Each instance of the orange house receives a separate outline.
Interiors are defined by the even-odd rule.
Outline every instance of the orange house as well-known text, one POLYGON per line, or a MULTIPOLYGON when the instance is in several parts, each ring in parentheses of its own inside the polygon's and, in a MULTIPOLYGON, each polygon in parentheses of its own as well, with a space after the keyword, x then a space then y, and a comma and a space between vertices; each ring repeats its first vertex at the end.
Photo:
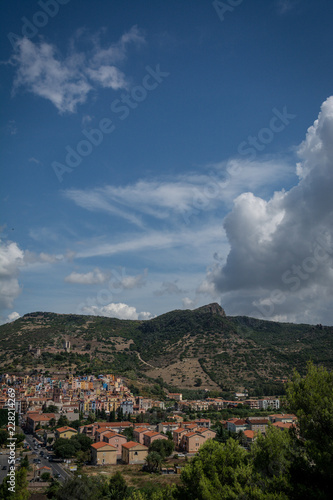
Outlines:
POLYGON ((212 430, 207 428, 207 429, 200 431, 200 433, 206 440, 209 439, 214 439, 216 436, 216 432, 212 430))
POLYGON ((136 442, 130 441, 122 445, 122 459, 123 463, 130 464, 141 464, 145 463, 145 459, 148 454, 148 448, 141 444, 136 442))
POLYGON ((197 453, 197 452, 202 444, 206 441, 205 437, 198 433, 194 432, 189 432, 183 436, 183 442, 184 448, 187 453, 197 453))
POLYGON ((178 450, 182 440, 182 437, 188 432, 187 429, 181 427, 173 431, 173 440, 175 447, 176 450, 178 450))
POLYGON ((103 441, 117 448, 117 458, 121 458, 122 452, 122 445, 126 443, 127 442, 127 438, 123 435, 121 435, 117 433, 109 431, 103 434, 103 441))
POLYGON ((102 442, 95 443, 91 445, 91 449, 92 461, 93 465, 113 465, 117 464, 117 448, 107 443, 100 441, 102 442))
POLYGON ((147 431, 149 432, 145 432, 143 436, 144 438, 144 445, 148 447, 151 445, 153 441, 160 439, 166 440, 168 439, 167 436, 161 434, 157 432, 151 431, 147 431))
POLYGON ((136 427, 133 432, 133 436, 134 440, 138 441, 140 444, 144 444, 144 432, 145 434, 148 430, 147 428, 143 427, 136 427))
POLYGON ((69 439, 73 436, 77 434, 77 430, 73 428, 66 426, 64 426, 56 429, 55 434, 56 439, 61 438, 65 438, 69 439))

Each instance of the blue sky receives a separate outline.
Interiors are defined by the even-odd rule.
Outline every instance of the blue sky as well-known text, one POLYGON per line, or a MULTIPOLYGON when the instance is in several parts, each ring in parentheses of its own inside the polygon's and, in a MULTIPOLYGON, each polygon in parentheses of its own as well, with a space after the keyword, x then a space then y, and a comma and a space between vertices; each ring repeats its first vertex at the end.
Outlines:
POLYGON ((241 314, 275 320, 333 324, 332 299, 332 210, 333 110, 332 25, 333 4, 327 0, 289 0, 163 1, 49 0, 31 1, 13 0, 4 4, 1 22, 1 148, 2 152, 0 282, 1 323, 32 311, 95 314, 134 319, 149 318, 173 309, 194 308, 212 301, 218 301, 230 315, 241 314))

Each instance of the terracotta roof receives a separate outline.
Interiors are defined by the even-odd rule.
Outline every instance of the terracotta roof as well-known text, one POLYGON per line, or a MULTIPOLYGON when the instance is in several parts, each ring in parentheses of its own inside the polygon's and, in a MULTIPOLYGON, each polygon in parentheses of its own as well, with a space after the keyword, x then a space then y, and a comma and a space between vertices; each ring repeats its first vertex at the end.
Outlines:
POLYGON ((107 447, 111 448, 115 450, 117 450, 118 449, 114 446, 108 443, 104 442, 100 441, 102 442, 95 443, 90 446, 94 448, 95 449, 99 449, 103 447, 107 447))
POLYGON ((121 435, 123 434, 118 434, 118 432, 117 432, 110 431, 106 432, 103 436, 110 438, 109 437, 119 436, 126 439, 126 436, 121 435))
POLYGON ((147 428, 145 427, 137 427, 139 428, 135 428, 134 431, 135 432, 141 433, 142 432, 147 432, 147 428))
POLYGON ((251 430, 246 430, 245 429, 244 434, 247 438, 249 438, 253 439, 255 435, 255 432, 251 430))
POLYGON ((29 418, 34 421, 48 421, 52 419, 52 418, 56 418, 55 414, 32 414, 34 415, 29 415, 29 418))
POLYGON ((77 432, 76 429, 66 426, 58 428, 55 430, 59 433, 65 432, 68 431, 72 431, 77 432))
POLYGON ((133 441, 129 441, 129 442, 123 444, 122 447, 129 449, 133 448, 134 447, 138 446, 145 449, 149 449, 147 447, 139 443, 133 441))
POLYGON ((132 426, 132 423, 127 421, 123 421, 125 422, 100 422, 98 423, 98 427, 105 427, 107 426, 111 428, 112 427, 121 427, 132 426))
POLYGON ((162 435, 158 432, 154 431, 147 431, 143 434, 146 436, 152 437, 158 435, 162 435))
POLYGON ((278 428, 285 429, 289 429, 289 428, 294 426, 294 424, 290 422, 286 423, 282 422, 276 422, 272 424, 274 426, 278 428))

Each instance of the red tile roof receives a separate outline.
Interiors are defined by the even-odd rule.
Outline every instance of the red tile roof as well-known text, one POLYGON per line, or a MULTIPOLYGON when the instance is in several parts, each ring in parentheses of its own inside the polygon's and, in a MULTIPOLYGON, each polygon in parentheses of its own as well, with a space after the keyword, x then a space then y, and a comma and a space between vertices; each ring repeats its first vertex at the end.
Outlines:
POLYGON ((130 449, 135 447, 138 446, 145 449, 149 449, 147 447, 139 443, 133 441, 129 441, 129 442, 123 444, 122 447, 125 448, 130 449))
POLYGON ((73 428, 66 426, 58 428, 55 430, 59 433, 62 433, 68 431, 72 431, 77 432, 77 430, 73 428))
POLYGON ((94 448, 95 449, 99 449, 103 447, 107 447, 111 448, 115 450, 117 450, 118 449, 114 446, 105 442, 101 442, 103 441, 96 443, 95 443, 90 446, 94 448))

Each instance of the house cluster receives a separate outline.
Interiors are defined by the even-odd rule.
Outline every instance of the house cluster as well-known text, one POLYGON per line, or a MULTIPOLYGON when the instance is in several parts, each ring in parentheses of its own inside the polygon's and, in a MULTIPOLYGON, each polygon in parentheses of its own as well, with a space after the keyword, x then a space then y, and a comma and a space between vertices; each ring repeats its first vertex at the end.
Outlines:
MULTIPOLYGON (((6 392, 9 386, 14 387, 16 392, 15 405, 15 410, 21 417, 25 418, 30 414, 34 413, 38 414, 50 406, 56 407, 57 415, 65 415, 69 421, 77 420, 79 411, 85 414, 105 411, 106 414, 122 411, 123 415, 129 414, 134 415, 144 413, 153 407, 165 409, 165 402, 139 396, 135 398, 122 379, 112 374, 105 375, 76 377, 72 376, 66 379, 41 375, 19 377, 14 375, 5 374, 1 376, 0 408, 6 408, 7 400, 6 392)), ((35 424, 30 420, 28 424, 31 431, 35 431, 35 424)), ((43 424, 44 420, 40 419, 39 424, 43 424)), ((50 419, 55 417, 51 415, 50 419)))
POLYGON ((235 395, 235 400, 226 400, 222 398, 207 398, 203 400, 187 401, 180 399, 176 400, 175 405, 177 410, 181 411, 183 410, 200 411, 213 410, 218 411, 223 409, 236 407, 240 404, 248 406, 250 409, 265 410, 278 410, 280 407, 280 399, 273 397, 269 397, 258 399, 253 398, 241 399, 235 395))
POLYGON ((164 422, 155 425, 147 423, 132 423, 128 421, 120 422, 97 422, 82 426, 77 430, 68 426, 66 426, 56 429, 55 438, 65 438, 69 439, 77 433, 81 433, 91 438, 94 442, 91 446, 92 465, 111 465, 121 461, 126 464, 143 464, 147 456, 150 445, 156 440, 161 439, 168 440, 167 432, 171 432, 176 451, 192 454, 196 453, 204 442, 215 437, 216 433, 210 428, 211 423, 209 419, 200 419, 189 422, 183 422, 181 417, 177 416, 176 421, 164 422), (133 440, 128 441, 126 437, 122 432, 132 427, 133 431, 133 440))
MULTIPOLYGON (((68 376, 64 379, 55 375, 51 377, 40 374, 22 377, 5 374, 0 377, 0 408, 7 408, 7 391, 10 386, 16 390, 15 408, 28 432, 33 434, 46 444, 51 439, 69 438, 78 433, 85 434, 92 439, 91 451, 92 465, 115 464, 120 461, 126 464, 140 464, 145 462, 150 445, 157 439, 167 439, 172 437, 176 452, 180 453, 195 454, 206 441, 215 437, 217 433, 211 429, 211 420, 202 418, 188 422, 179 414, 184 410, 196 411, 219 410, 245 404, 252 409, 271 409, 275 411, 280 408, 279 398, 264 398, 260 399, 248 398, 247 392, 235 394, 235 400, 230 401, 219 398, 210 398, 194 401, 184 401, 181 393, 169 393, 168 397, 172 402, 174 411, 168 422, 161 422, 156 425, 145 423, 132 423, 130 416, 143 415, 152 408, 165 409, 165 402, 141 396, 134 396, 121 378, 112 374, 93 376, 68 376), (117 413, 120 418, 124 417, 124 421, 116 422, 96 422, 76 428, 71 427, 71 423, 79 419, 79 412, 86 417, 101 412, 100 416, 109 417, 117 413), (60 416, 66 416, 68 425, 58 427, 55 432, 51 432, 60 416), (131 427, 133 431, 133 438, 129 442, 123 431, 131 427)), ((222 423, 226 429, 235 432, 243 431, 248 444, 254 441, 259 431, 264 434, 269 422, 281 429, 289 428, 295 421, 295 416, 274 414, 266 418, 254 417, 243 419, 230 419, 222 423)))
POLYGON ((268 425, 271 424, 281 430, 288 429, 294 425, 296 421, 296 416, 292 414, 273 414, 266 417, 247 417, 246 419, 232 418, 226 421, 221 422, 228 431, 238 433, 243 432, 247 444, 253 443, 259 432, 265 435, 268 425))

